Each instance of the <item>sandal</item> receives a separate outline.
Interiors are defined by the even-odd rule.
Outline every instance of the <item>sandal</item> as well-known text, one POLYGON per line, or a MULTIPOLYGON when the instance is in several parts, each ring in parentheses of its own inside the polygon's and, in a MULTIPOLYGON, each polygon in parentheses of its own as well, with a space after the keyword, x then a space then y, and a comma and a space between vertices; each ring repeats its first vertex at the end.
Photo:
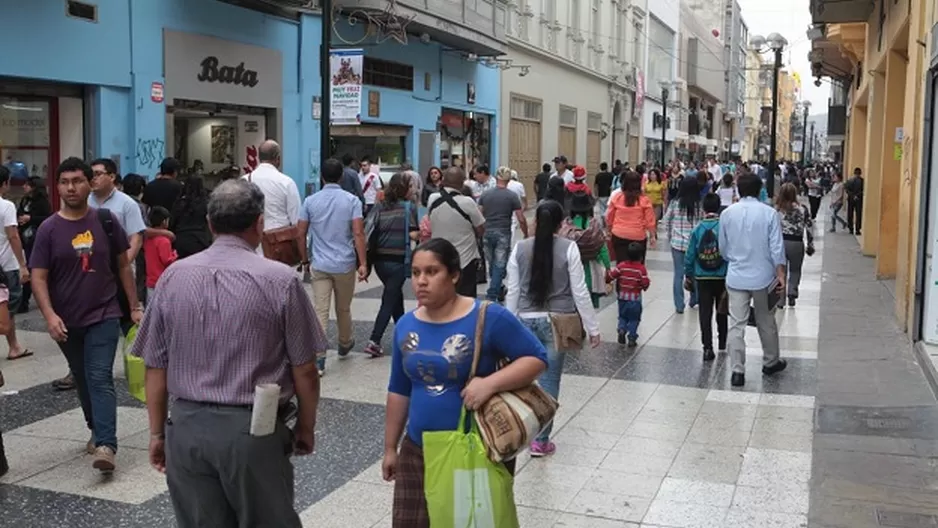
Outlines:
POLYGON ((9 361, 13 361, 25 358, 33 355, 34 353, 31 351, 27 349, 23 349, 19 355, 15 356, 8 356, 7 359, 9 361))

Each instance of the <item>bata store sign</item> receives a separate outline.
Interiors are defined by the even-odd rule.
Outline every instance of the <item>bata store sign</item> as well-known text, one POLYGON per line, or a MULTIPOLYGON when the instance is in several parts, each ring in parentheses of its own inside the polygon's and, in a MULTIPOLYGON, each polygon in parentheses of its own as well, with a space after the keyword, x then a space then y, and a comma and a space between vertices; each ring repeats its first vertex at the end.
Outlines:
POLYGON ((281 107, 283 69, 281 53, 277 50, 201 35, 164 30, 165 97, 169 105, 175 99, 183 99, 270 108, 281 107))

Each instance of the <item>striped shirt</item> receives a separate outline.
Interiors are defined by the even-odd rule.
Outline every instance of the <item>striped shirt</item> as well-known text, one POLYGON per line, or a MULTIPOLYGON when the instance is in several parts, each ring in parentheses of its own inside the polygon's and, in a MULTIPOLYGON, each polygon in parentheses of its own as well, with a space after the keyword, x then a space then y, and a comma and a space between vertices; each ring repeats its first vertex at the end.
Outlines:
POLYGON ((618 299, 632 301, 641 300, 643 291, 648 289, 650 285, 650 279, 645 266, 639 262, 622 261, 617 263, 616 267, 609 270, 608 277, 610 281, 615 280, 618 292, 618 299))
POLYGON ((148 307, 132 350, 133 355, 144 358, 147 368, 167 369, 168 392, 172 397, 198 402, 232 405, 248 405, 252 403, 256 384, 276 383, 281 386, 281 400, 285 401, 294 395, 291 368, 315 361, 318 353, 326 352, 327 341, 304 287, 290 267, 255 254, 253 247, 238 237, 222 235, 206 250, 175 263, 162 275, 148 307))
POLYGON ((687 250, 690 238, 697 221, 702 220, 703 216, 698 207, 697 213, 694 218, 689 218, 684 208, 680 206, 680 200, 675 200, 670 203, 664 219, 671 246, 675 250, 683 252, 687 250))
POLYGON ((375 229, 376 243, 376 259, 385 261, 405 262, 406 250, 410 244, 409 232, 413 232, 419 231, 419 222, 417 218, 417 207, 410 201, 410 212, 409 231, 407 226, 405 201, 393 202, 395 203, 380 202, 376 205, 377 209, 377 223, 375 229))

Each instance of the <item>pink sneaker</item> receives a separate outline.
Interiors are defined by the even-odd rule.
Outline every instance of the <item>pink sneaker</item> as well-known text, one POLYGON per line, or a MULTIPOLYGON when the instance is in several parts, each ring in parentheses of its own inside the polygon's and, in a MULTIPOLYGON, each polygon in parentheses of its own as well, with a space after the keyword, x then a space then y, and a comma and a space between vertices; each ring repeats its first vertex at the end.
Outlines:
POLYGON ((556 450, 556 445, 552 442, 545 442, 535 441, 531 443, 530 450, 530 455, 536 458, 543 457, 548 455, 552 455, 556 450))

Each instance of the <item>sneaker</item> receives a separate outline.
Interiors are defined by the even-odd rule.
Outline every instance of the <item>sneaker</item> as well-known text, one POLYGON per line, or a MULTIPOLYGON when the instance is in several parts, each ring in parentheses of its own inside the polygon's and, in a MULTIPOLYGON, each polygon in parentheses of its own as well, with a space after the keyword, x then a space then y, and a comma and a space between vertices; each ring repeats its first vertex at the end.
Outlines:
POLYGON ((530 447, 530 456, 536 458, 543 457, 548 455, 552 455, 556 450, 556 445, 552 442, 547 442, 533 441, 530 447))
POLYGON ((708 347, 709 348, 704 348, 703 353, 703 360, 706 361, 710 361, 714 360, 716 356, 715 355, 714 351, 712 348, 708 347))
POLYGON ((75 389, 75 384, 74 379, 71 373, 63 378, 52 381, 52 386, 55 390, 60 391, 64 391, 71 390, 75 389))
POLYGON ((627 345, 629 348, 633 348, 637 346, 637 337, 635 337, 629 336, 627 345))
POLYGON ((370 340, 366 346, 363 351, 366 355, 367 354, 373 358, 383 357, 384 353, 382 347, 377 343, 370 340))
POLYGON ((349 345, 345 346, 339 345, 338 348, 338 357, 347 357, 348 355, 354 347, 355 343, 354 338, 349 345))
POLYGON ((617 337, 618 344, 625 344, 626 342, 626 334, 625 332, 620 330, 617 337))
POLYGON ((796 297, 792 296, 788 296, 788 305, 789 307, 793 307, 796 306, 796 297))
POLYGON ((783 371, 787 366, 787 361, 783 359, 779 359, 775 363, 769 366, 765 366, 761 369, 764 375, 771 375, 783 371))
POLYGON ((100 446, 95 451, 92 467, 104 473, 109 473, 114 471, 115 467, 115 452, 110 447, 104 446, 100 446))

